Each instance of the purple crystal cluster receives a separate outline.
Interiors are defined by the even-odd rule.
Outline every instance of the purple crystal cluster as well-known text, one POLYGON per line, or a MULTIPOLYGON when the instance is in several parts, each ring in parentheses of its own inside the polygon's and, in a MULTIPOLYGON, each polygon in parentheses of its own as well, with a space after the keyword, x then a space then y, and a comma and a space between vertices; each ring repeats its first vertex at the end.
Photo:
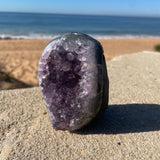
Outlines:
POLYGON ((103 55, 103 51, 102 47, 99 42, 92 38, 84 34, 78 33, 70 33, 57 38, 49 43, 46 47, 44 51, 40 60, 39 65, 38 74, 39 84, 42 90, 47 107, 48 112, 52 126, 56 129, 67 130, 73 131, 79 129, 90 122, 94 118, 105 110, 108 104, 108 92, 109 84, 106 66, 105 59, 103 55))

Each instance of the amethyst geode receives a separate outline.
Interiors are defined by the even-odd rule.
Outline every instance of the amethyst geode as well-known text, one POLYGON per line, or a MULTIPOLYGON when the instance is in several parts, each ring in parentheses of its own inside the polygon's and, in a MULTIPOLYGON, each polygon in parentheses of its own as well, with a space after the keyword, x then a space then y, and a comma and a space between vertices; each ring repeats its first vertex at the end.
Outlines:
POLYGON ((57 38, 50 42, 46 47, 44 51, 40 60, 39 65, 38 74, 39 84, 42 90, 47 107, 48 112, 52 126, 56 129, 67 130, 73 131, 79 129, 90 122, 93 119, 105 111, 106 107, 108 106, 109 84, 106 65, 102 47, 98 41, 84 34, 78 33, 70 33, 57 38))

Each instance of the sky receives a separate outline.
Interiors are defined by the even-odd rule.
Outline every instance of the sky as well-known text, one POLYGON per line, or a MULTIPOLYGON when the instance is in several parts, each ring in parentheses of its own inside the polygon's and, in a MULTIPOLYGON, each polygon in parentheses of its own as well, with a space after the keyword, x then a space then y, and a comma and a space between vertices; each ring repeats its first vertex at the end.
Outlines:
POLYGON ((116 15, 137 16, 160 16, 160 0, 0 0, 0 10, 1 12, 5 11, 14 12, 28 12, 49 13, 58 13, 77 14, 83 14, 104 15, 116 15))

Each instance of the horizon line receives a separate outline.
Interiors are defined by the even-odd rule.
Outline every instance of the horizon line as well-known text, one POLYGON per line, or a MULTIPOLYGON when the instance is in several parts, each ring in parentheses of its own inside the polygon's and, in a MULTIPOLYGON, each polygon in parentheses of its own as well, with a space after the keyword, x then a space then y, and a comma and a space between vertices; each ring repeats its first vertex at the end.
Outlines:
POLYGON ((89 14, 85 13, 84 14, 82 13, 59 13, 47 12, 49 13, 45 12, 28 12, 24 11, 26 12, 18 11, 0 11, 0 13, 21 13, 28 14, 26 13, 31 14, 53 14, 57 15, 55 14, 60 15, 80 15, 84 16, 82 15, 86 16, 84 15, 93 16, 110 16, 125 17, 137 17, 142 18, 140 17, 145 18, 160 18, 160 15, 134 15, 130 14, 132 15, 120 14, 97 14, 87 13, 89 14))

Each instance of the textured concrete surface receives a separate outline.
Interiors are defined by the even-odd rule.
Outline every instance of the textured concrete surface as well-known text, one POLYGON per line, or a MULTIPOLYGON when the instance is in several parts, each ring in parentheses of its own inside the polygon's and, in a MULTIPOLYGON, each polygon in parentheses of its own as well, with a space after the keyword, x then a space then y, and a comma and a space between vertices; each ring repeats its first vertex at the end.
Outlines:
POLYGON ((89 159, 108 160, 135 160, 139 159, 144 160, 156 160, 160 159, 160 62, 160 53, 150 52, 142 52, 135 54, 118 57, 111 61, 107 62, 108 70, 110 81, 110 104, 108 109, 99 121, 93 123, 87 127, 75 133, 71 133, 67 131, 56 131, 52 129, 50 124, 41 92, 39 88, 24 89, 4 91, 0 91, 0 160, 11 160, 15 159, 20 160, 39 160, 43 159, 60 160, 64 159, 69 160, 89 159))

